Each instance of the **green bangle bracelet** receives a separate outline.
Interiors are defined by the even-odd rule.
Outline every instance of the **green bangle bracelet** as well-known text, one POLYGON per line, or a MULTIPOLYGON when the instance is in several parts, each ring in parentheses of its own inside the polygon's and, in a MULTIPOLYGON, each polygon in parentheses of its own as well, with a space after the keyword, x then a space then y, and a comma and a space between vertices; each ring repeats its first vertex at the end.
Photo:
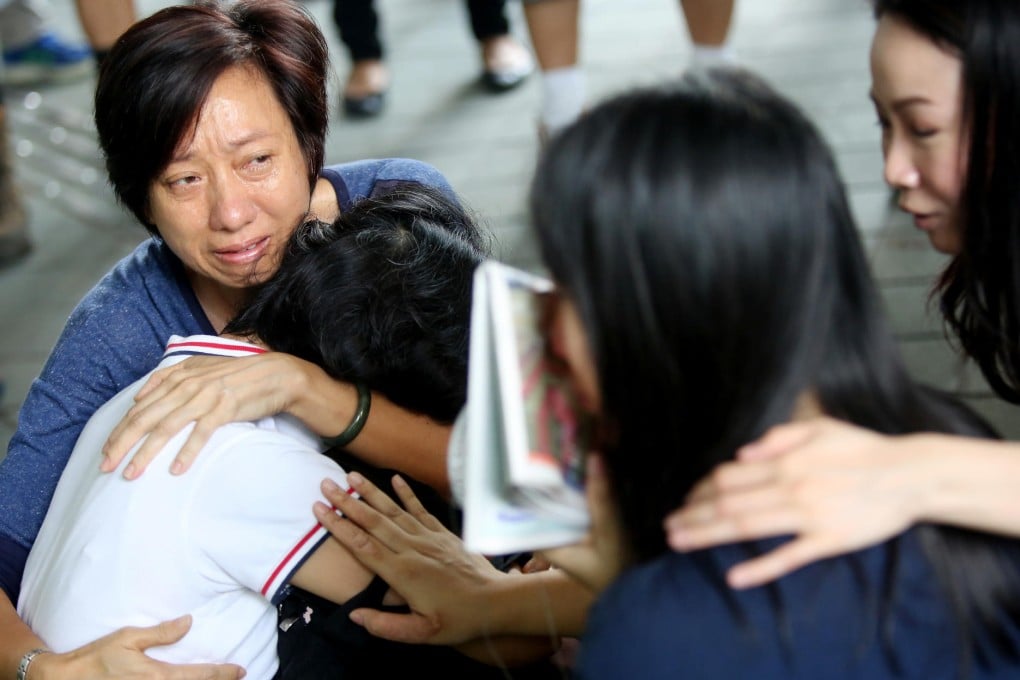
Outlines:
POLYGON ((323 438, 323 442, 330 448, 346 446, 358 436, 366 423, 369 413, 371 402, 371 391, 361 382, 355 384, 358 394, 358 402, 356 411, 350 423, 345 430, 335 437, 323 438))

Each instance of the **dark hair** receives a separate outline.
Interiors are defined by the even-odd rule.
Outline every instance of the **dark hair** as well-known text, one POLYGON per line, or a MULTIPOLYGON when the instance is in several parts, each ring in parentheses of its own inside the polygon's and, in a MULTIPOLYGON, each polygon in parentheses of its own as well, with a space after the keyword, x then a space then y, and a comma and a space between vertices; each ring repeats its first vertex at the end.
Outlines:
MULTIPOLYGON (((552 141, 540 163, 531 193, 531 212, 545 264, 579 312, 590 343, 611 439, 603 451, 626 532, 639 559, 649 559, 667 551, 661 519, 681 504, 692 486, 742 445, 791 417, 799 394, 813 393, 827 414, 885 433, 936 431, 991 436, 991 430, 977 416, 943 396, 917 386, 907 375, 881 307, 835 165, 818 132, 792 104, 746 73, 687 75, 678 86, 635 91, 598 106, 552 141)), ((930 527, 927 556, 943 573, 949 597, 972 608, 975 620, 999 612, 989 594, 1006 595, 1015 608, 1019 589, 1012 571, 1000 571, 999 551, 1016 550, 1011 542, 930 527), (982 569, 968 570, 987 557, 982 569)))
POLYGON ((289 0, 240 0, 232 4, 214 3, 168 7, 135 24, 117 41, 102 65, 95 97, 95 121, 110 180, 117 197, 153 235, 158 233, 147 217, 150 184, 169 163, 177 147, 192 132, 199 113, 215 81, 231 66, 249 66, 268 80, 293 127, 306 165, 311 189, 323 164, 325 136, 328 124, 327 75, 329 67, 327 44, 315 21, 301 5, 289 0))
POLYGON ((962 349, 976 361, 994 391, 1009 402, 1020 403, 1020 259, 1020 201, 1016 186, 1020 171, 1020 4, 1008 0, 874 0, 875 16, 893 15, 962 59, 964 125, 969 134, 968 166, 961 201, 963 247, 940 276, 935 292, 949 329, 959 338, 962 349))
POLYGON ((365 198, 331 224, 310 221, 299 227, 289 241, 276 275, 254 288, 250 304, 224 329, 227 333, 257 337, 269 347, 314 362, 336 378, 364 383, 400 406, 451 423, 466 399, 467 346, 472 275, 486 253, 480 233, 463 208, 437 190, 410 184, 378 198, 365 198))

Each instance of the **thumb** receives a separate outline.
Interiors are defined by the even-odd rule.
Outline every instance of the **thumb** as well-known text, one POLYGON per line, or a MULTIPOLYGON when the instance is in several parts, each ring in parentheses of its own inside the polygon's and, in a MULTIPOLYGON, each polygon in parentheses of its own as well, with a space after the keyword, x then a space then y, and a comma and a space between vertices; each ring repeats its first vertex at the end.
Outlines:
POLYGON ((430 642, 433 635, 438 632, 440 626, 419 614, 397 614, 370 609, 358 609, 351 612, 350 617, 352 621, 366 629, 372 635, 393 641, 414 644, 425 644, 430 642))

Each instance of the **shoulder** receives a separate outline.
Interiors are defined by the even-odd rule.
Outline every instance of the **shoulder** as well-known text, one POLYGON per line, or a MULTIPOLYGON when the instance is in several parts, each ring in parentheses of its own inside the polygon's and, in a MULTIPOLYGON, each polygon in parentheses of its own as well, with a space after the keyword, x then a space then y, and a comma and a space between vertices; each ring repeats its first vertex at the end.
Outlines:
MULTIPOLYGON (((112 268, 84 297, 72 313, 70 321, 80 323, 91 320, 104 326, 122 317, 149 316, 159 308, 182 308, 186 306, 181 293, 181 285, 186 285, 168 248, 161 242, 154 239, 147 239, 112 268)), ((187 332, 187 329, 174 329, 178 332, 187 332)))
POLYGON ((730 590, 723 578, 728 568, 760 551, 750 545, 732 546, 689 554, 669 554, 626 572, 604 594, 592 609, 581 660, 584 678, 637 676, 646 678, 784 677, 881 677, 890 675, 899 662, 911 666, 909 675, 921 668, 946 668, 950 678, 955 661, 953 629, 933 576, 915 542, 889 544, 811 565, 768 586, 742 591, 730 590), (893 639, 882 639, 893 628, 897 631, 893 639))
POLYGON ((440 171, 430 164, 416 160, 404 158, 388 158, 384 159, 368 159, 324 167, 320 174, 334 186, 342 209, 346 209, 352 203, 362 198, 380 195, 401 184, 408 183, 416 183, 430 186, 441 190, 450 196, 455 197, 452 187, 440 171))

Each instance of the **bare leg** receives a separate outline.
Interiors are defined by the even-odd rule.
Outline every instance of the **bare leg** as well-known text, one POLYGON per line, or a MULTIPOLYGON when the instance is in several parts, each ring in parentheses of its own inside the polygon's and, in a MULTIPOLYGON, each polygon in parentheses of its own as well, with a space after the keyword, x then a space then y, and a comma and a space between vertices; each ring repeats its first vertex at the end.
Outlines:
POLYGON ((547 1, 526 3, 524 9, 530 36, 537 60, 542 71, 575 66, 578 60, 578 40, 579 0, 545 0, 547 1))
POLYGON ((93 49, 98 52, 107 52, 117 40, 136 20, 136 14, 133 0, 76 0, 76 7, 81 25, 93 49))
POLYGON ((734 58, 727 45, 727 41, 732 20, 735 0, 679 0, 694 48, 693 65, 707 65, 731 62, 734 58))
POLYGON ((579 26, 579 0, 546 0, 542 2, 530 2, 525 4, 525 14, 533 47, 542 73, 542 89, 539 136, 543 140, 570 124, 581 114, 584 105, 585 93, 583 73, 578 64, 579 26))
POLYGON ((6 109, 0 91, 0 267, 15 262, 28 252, 31 246, 28 235, 27 218, 20 194, 14 182, 8 147, 9 142, 6 121, 6 109))

